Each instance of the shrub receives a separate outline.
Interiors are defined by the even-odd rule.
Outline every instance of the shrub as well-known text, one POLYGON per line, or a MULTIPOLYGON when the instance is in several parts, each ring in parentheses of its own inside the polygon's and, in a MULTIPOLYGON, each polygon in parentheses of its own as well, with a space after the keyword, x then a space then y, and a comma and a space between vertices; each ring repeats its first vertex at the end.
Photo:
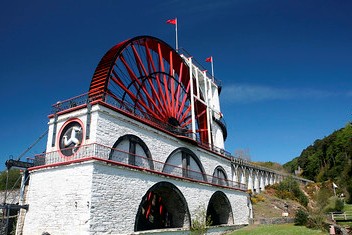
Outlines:
POLYGON ((306 207, 307 207, 309 200, 307 196, 300 190, 296 196, 301 205, 305 206, 306 207))
POLYGON ((206 210, 204 205, 202 205, 197 208, 195 212, 194 219, 192 220, 191 231, 191 235, 201 235, 206 234, 207 228, 209 226, 211 226, 212 222, 210 216, 207 217, 206 214, 206 210))
POLYGON ((304 210, 301 208, 296 212, 294 220, 295 225, 303 226, 307 224, 308 218, 308 213, 304 210))
POLYGON ((294 195, 290 192, 286 191, 277 190, 276 195, 278 198, 285 199, 294 199, 294 195))
POLYGON ((308 204, 308 198, 299 187, 299 183, 294 179, 292 177, 288 177, 282 181, 276 186, 277 192, 276 191, 276 196, 282 199, 290 199, 298 201, 302 205, 306 207, 308 204))
POLYGON ((263 201, 265 201, 265 197, 263 195, 259 194, 257 194, 256 197, 258 200, 259 201, 265 202, 263 201))
POLYGON ((350 204, 352 204, 352 184, 348 186, 347 187, 348 197, 346 202, 350 204))
POLYGON ((318 207, 317 209, 321 211, 327 209, 323 209, 326 208, 329 204, 329 198, 332 196, 330 192, 326 187, 322 186, 319 190, 316 196, 316 203, 318 207))
POLYGON ((340 199, 336 197, 330 197, 326 206, 321 211, 325 212, 326 213, 338 211, 342 211, 344 208, 344 202, 340 199))
POLYGON ((254 194, 256 195, 252 195, 250 199, 253 205, 254 204, 255 204, 259 202, 263 202, 265 201, 265 197, 263 195, 259 194, 254 194))
POLYGON ((313 214, 309 217, 307 222, 306 227, 313 229, 317 229, 324 230, 324 224, 325 218, 324 214, 320 213, 316 213, 318 214, 313 214))
POLYGON ((338 211, 343 211, 344 207, 344 203, 343 200, 339 199, 336 199, 335 204, 335 210, 338 211))
MULTIPOLYGON (((10 169, 8 173, 8 187, 9 189, 14 188, 20 188, 21 182, 21 181, 19 178, 21 177, 21 173, 20 170, 16 169, 10 169)), ((6 189, 7 171, 5 170, 1 172, 0 173, 0 190, 4 190, 6 189)))
POLYGON ((257 198, 253 197, 250 198, 252 204, 257 204, 258 201, 257 198))

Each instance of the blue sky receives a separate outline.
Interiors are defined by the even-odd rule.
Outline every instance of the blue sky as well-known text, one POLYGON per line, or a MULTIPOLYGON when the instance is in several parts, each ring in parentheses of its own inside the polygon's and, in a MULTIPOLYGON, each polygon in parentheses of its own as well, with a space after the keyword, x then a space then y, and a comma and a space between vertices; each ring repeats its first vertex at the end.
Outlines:
MULTIPOLYGON (((89 1, 14 1, 2 2, 0 9, 0 99, 1 105, 0 126, 0 169, 4 168, 4 163, 9 156, 17 157, 47 129, 48 115, 51 111, 51 104, 87 92, 95 68, 105 52, 120 41, 140 35, 153 35, 174 46, 174 27, 164 22, 174 17, 178 17, 179 46, 184 48, 201 63, 210 55, 214 57, 214 70, 216 78, 222 81, 221 103, 229 134, 225 148, 233 154, 238 148, 248 150, 253 161, 272 161, 284 163, 299 155, 304 148, 334 131, 343 127, 351 120, 352 78, 352 1, 316 0, 229 0, 215 1, 209 0, 89 1)), ((46 138, 27 153, 26 157, 44 151, 46 138)), ((210 70, 210 65, 204 62, 204 66, 210 70)))

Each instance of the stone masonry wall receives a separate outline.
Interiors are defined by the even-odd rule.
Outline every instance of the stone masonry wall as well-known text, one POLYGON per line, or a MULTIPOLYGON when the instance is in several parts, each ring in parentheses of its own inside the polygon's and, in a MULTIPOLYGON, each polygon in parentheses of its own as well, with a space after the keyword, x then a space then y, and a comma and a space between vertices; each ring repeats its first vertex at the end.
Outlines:
MULTIPOLYGON (((145 142, 149 149, 153 159, 161 162, 165 162, 168 156, 176 149, 180 147, 186 147, 195 153, 201 162, 207 175, 212 175, 217 166, 222 166, 226 172, 229 180, 234 180, 232 171, 230 161, 187 142, 181 140, 139 122, 101 105, 93 105, 91 116, 90 139, 85 139, 84 137, 82 144, 97 143, 112 147, 119 137, 128 134, 132 134, 137 136, 145 142)), ((87 117, 86 116, 87 108, 75 111, 58 116, 56 135, 58 136, 62 127, 66 121, 77 117, 83 124, 84 128, 86 128, 87 117)), ((55 146, 52 148, 53 123, 54 119, 52 118, 49 122, 49 129, 47 145, 47 152, 54 151, 58 151, 57 136, 55 140, 55 146)))
POLYGON ((185 198, 192 219, 196 210, 200 206, 207 206, 212 195, 217 191, 221 191, 227 195, 231 205, 235 225, 248 224, 249 209, 247 203, 247 194, 243 192, 180 180, 118 166, 107 164, 103 162, 91 160, 86 162, 68 165, 63 165, 53 168, 41 169, 31 172, 31 179, 28 194, 29 209, 25 219, 24 234, 41 234, 45 232, 52 234, 133 234, 137 211, 143 197, 152 186, 159 182, 164 181, 171 183, 179 189, 185 198))
POLYGON ((27 201, 29 205, 29 209, 26 215, 23 234, 30 234, 37 235, 47 231, 50 234, 60 234, 64 235, 81 234, 88 234, 89 226, 92 177, 93 168, 92 164, 73 164, 56 167, 37 170, 30 173, 31 177, 28 190, 27 201))
POLYGON ((144 141, 148 147, 151 153, 153 159, 162 162, 166 162, 167 157, 176 149, 180 147, 186 147, 195 153, 201 162, 207 175, 212 175, 217 166, 222 166, 225 170, 229 180, 233 180, 232 178, 233 174, 231 169, 231 165, 230 161, 219 156, 211 153, 203 149, 154 129, 106 108, 101 106, 98 112, 99 118, 98 116, 96 125, 100 128, 91 128, 97 130, 96 137, 97 143, 112 147, 119 137, 128 134, 136 135, 144 141))
POLYGON ((113 234, 128 234, 134 231, 135 220, 142 198, 152 186, 159 182, 164 181, 174 184, 182 193, 186 200, 191 217, 191 220, 194 219, 194 212, 201 206, 207 208, 211 196, 217 191, 221 191, 225 193, 231 204, 235 225, 248 224, 249 210, 247 203, 247 194, 243 192, 190 182, 183 180, 178 180, 140 171, 107 165, 103 163, 95 162, 94 169, 92 187, 92 206, 91 211, 92 215, 91 226, 91 233, 96 234, 112 233, 113 234))

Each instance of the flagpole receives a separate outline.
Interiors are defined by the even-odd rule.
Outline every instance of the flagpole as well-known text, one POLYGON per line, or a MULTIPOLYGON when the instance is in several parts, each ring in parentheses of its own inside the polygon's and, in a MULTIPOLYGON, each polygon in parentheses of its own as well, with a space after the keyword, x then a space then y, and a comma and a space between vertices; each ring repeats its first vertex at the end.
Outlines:
POLYGON ((165 22, 169 24, 175 25, 175 42, 176 46, 175 48, 177 52, 178 50, 178 25, 177 18, 172 18, 174 19, 170 19, 165 22))
POLYGON ((211 64, 212 76, 212 80, 214 80, 214 69, 213 62, 213 58, 211 55, 211 64))
POLYGON ((176 38, 176 50, 178 53, 178 29, 177 31, 178 26, 178 22, 177 18, 175 18, 176 20, 175 28, 176 38))

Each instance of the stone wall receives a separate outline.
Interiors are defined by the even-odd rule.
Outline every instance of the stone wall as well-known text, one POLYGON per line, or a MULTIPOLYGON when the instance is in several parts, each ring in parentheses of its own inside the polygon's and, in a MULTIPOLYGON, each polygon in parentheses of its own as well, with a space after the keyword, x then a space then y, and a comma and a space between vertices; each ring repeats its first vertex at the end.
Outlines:
POLYGON ((45 232, 52 234, 88 234, 89 229, 90 209, 93 164, 72 164, 70 165, 63 165, 59 167, 54 167, 37 170, 31 172, 31 177, 27 197, 27 202, 29 205, 29 209, 26 214, 23 234, 41 234, 45 232))
POLYGON ((111 229, 112 232, 122 233, 125 231, 133 231, 137 212, 141 202, 142 198, 152 186, 161 181, 169 182, 175 185, 181 191, 187 202, 188 208, 190 212, 191 218, 194 218, 194 214, 199 206, 207 206, 212 195, 219 190, 225 193, 230 200, 235 224, 248 224, 249 210, 247 203, 247 196, 244 192, 232 190, 190 182, 183 180, 178 180, 148 173, 141 171, 127 170, 122 170, 118 167, 99 164, 95 164, 93 180, 92 195, 92 206, 94 206, 94 214, 100 216, 93 216, 91 229, 95 232, 102 232, 111 229))
POLYGON ((167 157, 176 149, 180 147, 184 147, 190 149, 198 157, 202 164, 207 175, 212 175, 217 166, 222 166, 225 170, 229 180, 232 180, 231 161, 198 147, 194 145, 178 139, 174 137, 126 117, 118 113, 101 106, 100 106, 96 125, 100 128, 94 128, 92 125, 92 129, 97 129, 96 138, 97 143, 112 147, 119 137, 128 134, 132 134, 137 136, 145 142, 151 153, 153 160, 162 162, 166 162, 167 157))
MULTIPOLYGON (((244 225, 249 223, 250 211, 250 203, 248 199, 248 194, 242 191, 187 180, 181 177, 174 177, 124 166, 118 163, 108 162, 108 156, 95 156, 104 160, 95 159, 89 154, 85 160, 68 157, 64 159, 57 154, 59 134, 66 122, 72 119, 79 119, 85 129, 87 125, 87 108, 60 115, 57 120, 55 147, 52 147, 52 142, 54 130, 54 119, 50 119, 47 147, 47 152, 54 151, 55 155, 46 154, 46 162, 55 163, 30 170, 31 177, 28 189, 27 202, 29 206, 23 230, 24 234, 41 234, 45 232, 52 234, 131 234, 135 229, 136 219, 142 200, 150 189, 161 182, 166 182, 178 189, 186 204, 187 213, 182 229, 189 229, 192 220, 196 211, 200 206, 207 207, 213 195, 219 192, 231 208, 228 225, 244 225), (70 160, 75 159, 75 163, 63 163, 70 160)), ((153 160, 163 164, 174 151, 179 148, 186 148, 194 153, 199 160, 207 175, 212 176, 216 167, 221 166, 224 170, 229 180, 234 179, 230 160, 205 150, 187 141, 182 140, 137 121, 102 105, 93 105, 91 114, 90 133, 89 139, 84 138, 81 144, 96 143, 111 148, 119 138, 128 134, 136 136, 142 140, 150 151, 153 160)))
POLYGON ((30 208, 27 214, 24 229, 24 234, 39 234, 46 232, 53 234, 133 234, 137 211, 143 197, 152 186, 161 181, 173 184, 180 190, 186 200, 191 217, 189 223, 194 218, 194 214, 199 206, 207 206, 212 195, 217 191, 225 193, 229 200, 231 205, 233 221, 230 225, 241 225, 248 224, 249 211, 246 193, 239 191, 191 182, 186 180, 171 178, 133 169, 112 165, 99 161, 88 161, 82 163, 58 166, 54 168, 40 169, 31 173, 31 180, 27 198, 30 208))

